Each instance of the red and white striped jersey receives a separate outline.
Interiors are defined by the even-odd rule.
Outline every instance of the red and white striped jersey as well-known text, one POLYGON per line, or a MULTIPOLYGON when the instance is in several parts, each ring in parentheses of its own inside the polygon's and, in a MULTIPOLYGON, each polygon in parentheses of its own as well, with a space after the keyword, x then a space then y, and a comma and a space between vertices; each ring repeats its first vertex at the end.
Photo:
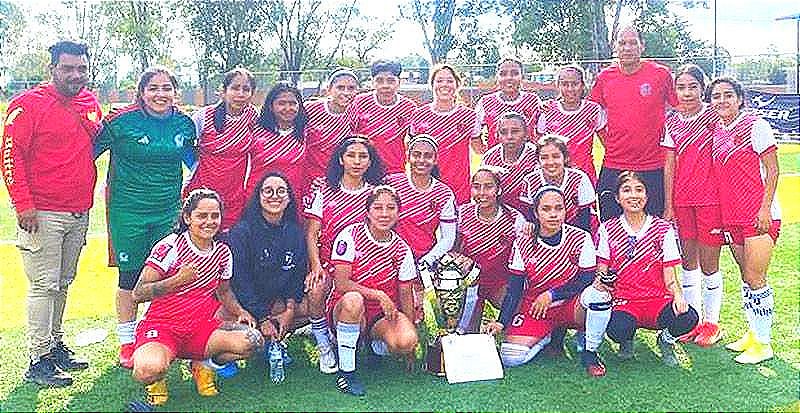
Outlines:
MULTIPOLYGON (((719 187, 720 204, 724 206, 721 210, 723 224, 732 225, 753 225, 765 193, 764 180, 765 170, 760 158, 764 154, 777 150, 777 145, 771 128, 767 122, 753 113, 743 112, 729 126, 718 122, 713 135, 713 164, 719 187)), ((779 220, 781 215, 776 195, 771 204, 770 212, 773 220, 779 220)))
POLYGON ((309 181, 319 177, 325 176, 328 163, 338 144, 346 138, 349 132, 346 113, 339 114, 331 112, 328 105, 328 99, 305 102, 305 108, 308 119, 306 126, 307 164, 306 175, 309 181))
POLYGON ((385 167, 386 173, 403 172, 405 167, 405 138, 408 132, 412 115, 417 106, 410 98, 397 94, 396 103, 390 106, 380 105, 374 91, 356 96, 347 111, 347 121, 349 128, 349 133, 366 136, 375 147, 385 167))
POLYGON ((418 258, 430 251, 436 241, 436 232, 439 227, 440 223, 456 223, 457 215, 454 193, 450 188, 436 178, 432 178, 430 186, 426 189, 420 189, 415 186, 408 175, 401 173, 387 175, 383 181, 397 190, 401 205, 396 231, 410 246, 415 257, 418 258))
POLYGON ((556 134, 566 138, 572 166, 582 170, 589 176, 592 183, 596 184, 597 174, 594 166, 592 153, 593 145, 593 139, 597 132, 605 127, 607 121, 605 112, 599 104, 582 98, 579 108, 574 111, 567 111, 559 100, 551 100, 546 103, 537 125, 537 132, 542 135, 547 134, 556 134))
POLYGON ((460 252, 470 257, 481 269, 482 273, 496 275, 507 273, 507 265, 513 242, 523 229, 526 221, 520 212, 514 209, 505 207, 489 222, 483 220, 479 217, 476 204, 470 203, 459 206, 457 233, 460 244, 460 252))
POLYGON ((252 129, 258 115, 256 109, 251 105, 246 106, 242 113, 237 116, 226 114, 222 130, 219 134, 214 127, 214 115, 217 105, 203 107, 192 116, 197 130, 198 142, 198 163, 184 191, 184 196, 191 190, 203 187, 213 189, 221 196, 224 206, 221 228, 228 229, 239 219, 249 195, 246 191, 245 180, 247 176, 248 158, 253 140, 252 129))
MULTIPOLYGON (((565 209, 566 215, 565 222, 574 225, 574 221, 578 214, 580 208, 590 207, 594 204, 596 197, 595 191, 586 173, 578 169, 572 168, 565 168, 563 178, 561 184, 555 186, 559 187, 564 195, 565 209)), ((529 206, 530 206, 535 195, 542 186, 550 185, 545 178, 541 168, 537 168, 536 170, 525 177, 525 188, 522 195, 521 200, 529 206)))
POLYGON ((318 179, 314 184, 306 202, 306 207, 303 214, 308 219, 319 221, 321 225, 319 240, 320 254, 320 259, 324 262, 329 259, 334 238, 348 225, 364 221, 366 214, 366 201, 373 187, 367 183, 360 189, 352 191, 337 187, 331 187, 326 180, 318 179))
POLYGON ((514 163, 508 162, 504 159, 503 145, 499 144, 489 149, 484 155, 482 161, 482 165, 492 166, 501 168, 499 174, 502 191, 502 199, 505 204, 521 211, 527 208, 527 205, 519 199, 525 190, 525 184, 524 180, 526 176, 536 169, 539 163, 536 154, 536 148, 532 143, 526 142, 522 153, 514 163))
POLYGON ((433 104, 427 104, 416 109, 412 116, 411 135, 427 134, 433 137, 438 143, 438 163, 441 173, 441 180, 452 189, 459 204, 468 202, 470 198, 470 154, 469 150, 471 139, 476 136, 475 131, 476 114, 472 109, 460 104, 448 112, 438 112, 434 109, 433 104))
MULTIPOLYGON (((332 265, 349 265, 351 269, 351 280, 362 286, 383 291, 398 305, 398 289, 399 283, 414 280, 417 276, 415 262, 410 248, 402 238, 391 230, 391 239, 387 241, 377 241, 369 231, 366 223, 357 223, 349 226, 337 235, 334 243, 335 247, 330 257, 332 265)), ((330 302, 335 302, 341 295, 334 289, 330 302)))
POLYGON ((525 295, 533 299, 541 293, 548 290, 562 286, 574 278, 579 272, 594 270, 596 263, 596 254, 593 241, 589 233, 578 228, 568 225, 562 225, 561 242, 557 245, 551 246, 543 242, 537 237, 535 241, 533 237, 523 236, 518 237, 513 244, 508 266, 510 272, 527 276, 526 291, 525 295))
POLYGON ((676 162, 673 183, 673 200, 675 207, 719 205, 717 184, 713 169, 712 155, 713 137, 713 131, 719 119, 717 113, 709 106, 704 104, 700 112, 687 118, 678 112, 670 113, 665 122, 665 134, 661 142, 661 146, 674 152, 676 162))
POLYGON ((617 271, 617 279, 613 293, 614 298, 628 300, 672 296, 664 283, 664 268, 676 266, 682 263, 675 231, 671 223, 658 217, 648 215, 642 228, 637 232, 633 231, 624 216, 615 217, 601 224, 598 235, 597 261, 617 271))
POLYGON ((209 251, 200 251, 190 240, 188 232, 178 234, 171 234, 161 240, 152 248, 150 256, 146 259, 144 265, 153 269, 164 279, 175 276, 181 267, 188 264, 194 264, 197 269, 197 276, 195 280, 180 287, 175 291, 153 299, 145 315, 146 320, 163 322, 179 326, 189 326, 199 321, 211 319, 220 305, 215 293, 220 281, 231 279, 233 262, 232 254, 228 246, 223 243, 214 241, 209 251))
POLYGON ((288 180, 294 192, 296 205, 302 205, 302 194, 306 193, 309 187, 304 168, 306 161, 306 139, 299 140, 294 137, 293 130, 281 131, 275 133, 256 124, 254 128, 254 140, 251 151, 251 170, 247 185, 249 193, 253 193, 253 190, 260 180, 267 172, 276 171, 284 175, 288 180))
POLYGON ((477 119, 475 135, 479 137, 482 126, 486 124, 488 133, 487 138, 487 146, 491 147, 499 143, 497 136, 497 127, 496 123, 499 116, 508 111, 514 111, 523 115, 527 121, 528 130, 532 134, 537 123, 541 110, 541 101, 537 94, 532 92, 520 91, 516 100, 508 100, 504 99, 502 91, 497 91, 481 97, 475 107, 477 115, 477 119))

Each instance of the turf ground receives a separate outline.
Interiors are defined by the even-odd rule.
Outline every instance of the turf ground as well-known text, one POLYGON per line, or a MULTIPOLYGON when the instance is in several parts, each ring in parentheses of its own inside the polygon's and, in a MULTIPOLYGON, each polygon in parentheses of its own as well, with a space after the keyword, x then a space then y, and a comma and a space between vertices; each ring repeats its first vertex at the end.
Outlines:
MULTIPOLYGON (((256 357, 236 377, 220 382, 221 396, 203 400, 196 393, 186 368, 177 362, 170 371, 170 401, 160 410, 381 410, 449 410, 514 411, 542 410, 599 411, 636 410, 799 411, 798 392, 800 385, 800 310, 800 261, 800 145, 782 145, 779 152, 782 173, 778 196, 784 208, 784 227, 770 267, 770 279, 776 293, 776 320, 773 332, 776 357, 760 366, 736 366, 731 354, 719 346, 707 350, 688 345, 679 348, 680 368, 666 368, 659 362, 653 333, 639 332, 636 343, 637 360, 622 363, 613 355, 613 345, 605 344, 601 352, 610 373, 603 379, 588 379, 570 353, 565 359, 539 359, 527 366, 507 370, 504 380, 454 385, 423 372, 404 373, 398 362, 387 360, 379 367, 362 367, 362 377, 367 385, 368 396, 359 399, 337 393, 331 376, 323 376, 316 370, 312 339, 301 335, 290 340, 290 351, 298 361, 289 368, 286 382, 276 387, 269 382, 264 365, 256 357)), ((117 345, 113 335, 115 272, 105 266, 104 204, 97 195, 89 238, 80 260, 79 275, 71 289, 66 314, 66 329, 68 345, 79 331, 100 326, 113 334, 103 342, 75 350, 90 360, 92 368, 75 374, 76 384, 66 389, 40 389, 21 380, 27 364, 24 333, 26 284, 19 255, 13 245, 15 223, 4 188, 0 195, 0 293, 0 411, 61 411, 122 410, 128 401, 142 397, 142 388, 130 378, 130 372, 115 366, 117 345)), ((720 261, 726 280, 722 320, 728 343, 740 335, 745 328, 740 309, 738 273, 727 250, 720 261)), ((100 163, 101 177, 106 164, 100 163)))

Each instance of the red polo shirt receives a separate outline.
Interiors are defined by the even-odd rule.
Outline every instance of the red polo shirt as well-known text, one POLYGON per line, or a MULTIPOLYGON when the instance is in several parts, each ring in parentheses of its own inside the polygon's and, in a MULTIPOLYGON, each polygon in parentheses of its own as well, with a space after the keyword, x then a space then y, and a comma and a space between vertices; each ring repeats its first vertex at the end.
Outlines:
POLYGON ((101 116, 101 109, 95 96, 85 88, 73 97, 67 97, 60 94, 52 84, 44 83, 13 99, 9 104, 5 118, 2 145, 2 175, 15 209, 18 213, 34 208, 40 210, 64 212, 84 212, 92 206, 96 173, 92 153, 92 140, 98 129, 101 116))
POLYGON ((599 133, 605 149, 604 167, 623 170, 646 171, 664 168, 664 149, 659 146, 664 133, 666 105, 677 106, 677 98, 671 73, 667 67, 654 62, 642 61, 640 69, 631 74, 624 74, 616 64, 604 69, 599 73, 589 98, 603 106, 606 111, 608 120, 606 128, 599 133))

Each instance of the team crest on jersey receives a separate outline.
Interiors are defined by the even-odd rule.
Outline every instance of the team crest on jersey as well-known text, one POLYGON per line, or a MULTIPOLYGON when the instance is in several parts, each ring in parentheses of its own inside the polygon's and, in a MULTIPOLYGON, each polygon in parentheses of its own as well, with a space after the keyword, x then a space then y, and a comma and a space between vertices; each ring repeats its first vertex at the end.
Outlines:
POLYGON ((337 243, 336 248, 336 252, 338 255, 342 255, 346 252, 347 248, 347 244, 345 241, 341 240, 337 243))
POLYGON ((145 332, 145 337, 150 339, 154 339, 158 337, 158 331, 154 329, 151 329, 145 332))
POLYGON ((179 133, 174 136, 174 142, 177 147, 183 147, 184 145, 185 138, 184 135, 179 133))
POLYGON ((294 262, 294 253, 291 251, 286 251, 284 257, 283 264, 281 268, 282 270, 287 271, 291 270, 297 266, 294 262))
POLYGON ((641 85, 640 86, 640 95, 643 96, 650 96, 652 93, 652 88, 650 84, 649 83, 645 83, 641 85))
POLYGON ((137 140, 137 144, 138 143, 142 145, 148 145, 150 142, 149 137, 146 135, 137 140))
POLYGON ((129 255, 125 252, 120 252, 118 255, 118 261, 121 263, 125 263, 129 262, 129 255))
POLYGON ((267 262, 269 259, 271 255, 269 249, 265 248, 262 251, 260 258, 260 260, 262 263, 262 264, 267 262))
MULTIPOLYGON (((159 261, 163 261, 166 257, 169 252, 172 248, 172 244, 164 243, 159 245, 155 249, 152 254, 153 258, 157 259, 159 261)), ((127 259, 127 253, 126 255, 126 261, 127 259)))
POLYGON ((93 111, 86 113, 86 115, 87 119, 92 122, 97 122, 98 118, 98 116, 97 112, 93 111))

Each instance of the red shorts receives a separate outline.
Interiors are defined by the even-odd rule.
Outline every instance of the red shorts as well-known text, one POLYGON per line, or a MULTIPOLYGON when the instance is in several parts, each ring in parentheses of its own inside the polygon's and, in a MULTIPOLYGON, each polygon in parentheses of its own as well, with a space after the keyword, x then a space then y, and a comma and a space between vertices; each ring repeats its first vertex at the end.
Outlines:
POLYGON ((153 322, 143 319, 138 325, 136 332, 136 338, 135 347, 137 348, 149 342, 157 342, 167 347, 176 357, 188 359, 199 360, 206 358, 205 352, 210 335, 221 326, 222 321, 214 318, 196 322, 191 328, 158 321, 153 322))
POLYGON ((670 296, 659 297, 635 300, 614 299, 614 302, 612 311, 618 311, 625 312, 631 315, 636 319, 637 327, 652 329, 658 329, 658 316, 666 305, 671 305, 673 298, 670 296))
POLYGON ((692 240, 696 240, 703 244, 711 246, 720 246, 725 242, 722 233, 721 214, 719 205, 711 205, 707 206, 697 206, 675 207, 675 216, 677 223, 679 239, 692 240))
POLYGON ((530 304, 523 305, 524 310, 514 315, 512 319, 511 325, 507 330, 506 336, 516 336, 535 337, 542 338, 550 334, 555 327, 563 326, 575 329, 583 329, 584 326, 575 324, 575 310, 578 305, 579 296, 576 296, 556 306, 551 306, 548 310, 544 319, 535 319, 529 314, 530 304))
MULTIPOLYGON (((754 225, 726 225, 724 228, 725 237, 728 242, 737 245, 743 245, 746 238, 754 237, 759 235, 754 225)), ((772 220, 767 234, 772 238, 773 242, 777 242, 779 236, 781 224, 781 220, 772 220)))
MULTIPOLYGON (((365 299, 364 300, 364 313, 362 323, 364 326, 364 331, 369 332, 377 321, 384 317, 383 310, 378 302, 365 299)), ((339 296, 329 302, 329 305, 327 313, 327 319, 331 330, 335 335, 336 329, 336 321, 334 317, 334 313, 336 305, 342 297, 339 296)), ((395 303, 399 312, 399 304, 395 303)))
POLYGON ((509 277, 508 273, 503 273, 500 275, 480 273, 478 284, 479 288, 478 293, 479 298, 491 301, 495 299, 499 299, 501 303, 504 298, 505 290, 509 277))

